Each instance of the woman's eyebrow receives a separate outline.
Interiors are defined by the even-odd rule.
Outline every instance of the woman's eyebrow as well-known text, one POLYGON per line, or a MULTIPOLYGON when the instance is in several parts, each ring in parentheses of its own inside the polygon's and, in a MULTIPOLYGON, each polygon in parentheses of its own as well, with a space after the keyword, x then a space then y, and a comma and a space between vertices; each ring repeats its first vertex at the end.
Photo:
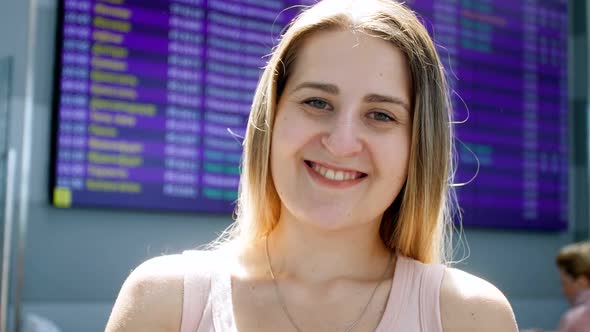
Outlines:
POLYGON ((308 88, 317 89, 334 95, 339 94, 339 90, 337 86, 332 84, 323 83, 315 82, 303 82, 295 87, 294 92, 299 90, 301 89, 308 88))
POLYGON ((404 101, 400 98, 395 97, 376 94, 370 94, 366 96, 365 96, 363 100, 368 103, 390 103, 395 104, 401 106, 408 111, 410 110, 408 103, 404 101))

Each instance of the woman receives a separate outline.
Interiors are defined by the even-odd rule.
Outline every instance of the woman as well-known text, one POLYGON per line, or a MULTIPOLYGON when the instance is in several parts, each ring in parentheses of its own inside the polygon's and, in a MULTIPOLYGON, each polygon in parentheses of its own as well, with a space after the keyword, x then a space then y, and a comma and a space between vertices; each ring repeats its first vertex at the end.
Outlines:
POLYGON ((450 220, 452 131, 447 88, 441 64, 426 30, 410 10, 390 0, 325 0, 307 10, 292 23, 275 50, 258 84, 245 138, 241 181, 236 223, 215 246, 216 250, 155 258, 139 266, 123 285, 106 330, 110 331, 517 331, 513 313, 505 297, 492 285, 466 273, 443 266, 445 232, 450 220))

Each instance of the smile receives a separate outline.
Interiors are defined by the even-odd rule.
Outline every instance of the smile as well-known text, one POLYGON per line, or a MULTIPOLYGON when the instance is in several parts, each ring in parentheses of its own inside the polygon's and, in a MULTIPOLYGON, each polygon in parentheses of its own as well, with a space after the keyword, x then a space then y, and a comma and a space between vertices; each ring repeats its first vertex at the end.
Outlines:
POLYGON ((309 168, 313 170, 316 174, 320 175, 325 178, 332 181, 346 181, 355 180, 366 177, 368 175, 359 171, 341 170, 335 169, 321 165, 317 163, 312 162, 306 159, 305 162, 309 168))

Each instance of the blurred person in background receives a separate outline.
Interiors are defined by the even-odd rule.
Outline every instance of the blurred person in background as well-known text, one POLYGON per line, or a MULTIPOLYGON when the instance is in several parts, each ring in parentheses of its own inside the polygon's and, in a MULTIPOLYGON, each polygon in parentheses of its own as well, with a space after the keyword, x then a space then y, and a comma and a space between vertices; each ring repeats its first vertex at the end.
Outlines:
POLYGON ((558 332, 586 332, 590 331, 590 241, 586 241, 569 245, 561 249, 556 258, 556 262, 559 272, 564 295, 572 307, 563 316, 559 325, 558 332))

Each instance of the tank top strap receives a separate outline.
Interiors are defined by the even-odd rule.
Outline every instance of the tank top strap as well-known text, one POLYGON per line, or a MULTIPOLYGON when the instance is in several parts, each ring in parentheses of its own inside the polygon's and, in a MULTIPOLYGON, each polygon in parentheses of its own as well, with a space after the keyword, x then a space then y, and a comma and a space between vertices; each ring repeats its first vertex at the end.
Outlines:
POLYGON ((389 298, 381 321, 376 332, 401 331, 442 332, 442 326, 439 301, 440 301, 440 289, 445 269, 445 265, 437 264, 425 264, 402 255, 398 255, 389 298))
POLYGON ((421 276, 419 295, 419 301, 420 319, 421 331, 443 331, 440 308, 440 291, 446 267, 442 264, 419 264, 423 270, 421 276))
POLYGON ((196 332, 201 324, 205 309, 208 304, 209 295, 211 290, 211 283, 212 271, 209 262, 213 253, 207 251, 190 250, 182 252, 186 259, 186 266, 184 278, 183 303, 180 332, 196 332))

